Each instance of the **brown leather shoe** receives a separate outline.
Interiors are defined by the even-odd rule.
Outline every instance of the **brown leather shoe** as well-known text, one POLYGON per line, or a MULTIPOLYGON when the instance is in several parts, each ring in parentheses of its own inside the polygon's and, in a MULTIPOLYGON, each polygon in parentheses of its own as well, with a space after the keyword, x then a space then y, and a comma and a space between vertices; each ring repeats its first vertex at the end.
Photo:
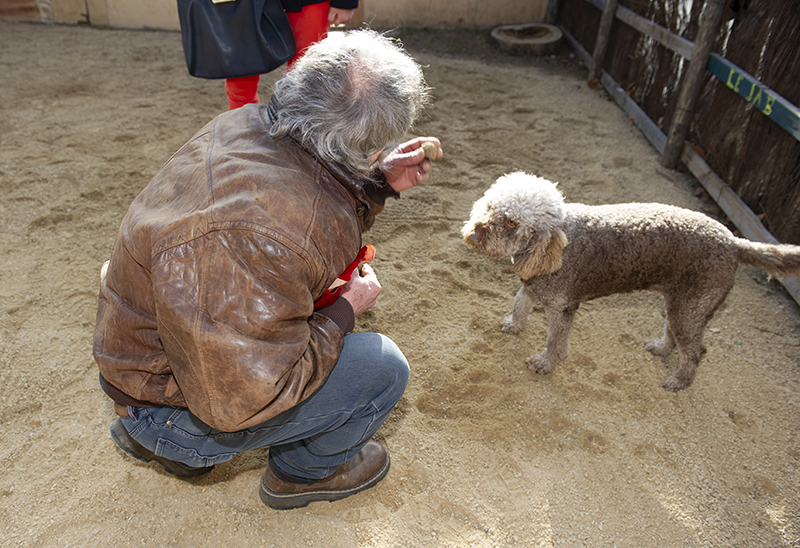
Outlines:
POLYGON ((130 436, 119 418, 110 425, 110 433, 113 440, 121 450, 130 456, 142 462, 149 462, 154 461, 158 463, 169 473, 178 477, 185 478, 190 478, 199 476, 208 473, 214 468, 213 466, 203 467, 192 467, 177 461, 173 461, 156 455, 137 442, 134 438, 130 436))
POLYGON ((390 464, 389 454, 383 446, 371 440, 358 454, 339 467, 335 473, 325 478, 307 483, 294 483, 281 480, 268 467, 262 477, 259 490, 262 501, 268 506, 274 509, 289 509, 303 507, 314 501, 332 501, 339 500, 372 487, 384 478, 388 472, 390 464))

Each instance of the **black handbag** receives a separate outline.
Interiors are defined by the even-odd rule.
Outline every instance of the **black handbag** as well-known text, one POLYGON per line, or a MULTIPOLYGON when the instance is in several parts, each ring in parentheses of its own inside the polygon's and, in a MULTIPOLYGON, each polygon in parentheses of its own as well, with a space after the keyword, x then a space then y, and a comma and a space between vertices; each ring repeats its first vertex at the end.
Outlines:
POLYGON ((267 73, 280 66, 295 54, 296 48, 293 34, 280 0, 237 0, 214 3, 210 0, 177 0, 183 47, 189 73, 196 77, 213 79, 241 77, 267 73))

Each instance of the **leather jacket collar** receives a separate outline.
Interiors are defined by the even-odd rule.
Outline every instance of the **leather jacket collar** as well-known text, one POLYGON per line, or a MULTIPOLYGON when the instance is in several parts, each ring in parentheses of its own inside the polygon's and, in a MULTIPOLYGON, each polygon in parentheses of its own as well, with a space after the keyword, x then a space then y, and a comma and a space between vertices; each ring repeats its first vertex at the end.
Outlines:
MULTIPOLYGON (((356 209, 364 231, 369 230, 373 224, 375 216, 383 209, 386 197, 391 196, 396 198, 400 195, 386 183, 383 174, 377 169, 377 176, 372 178, 355 174, 346 170, 339 164, 321 159, 315 152, 305 147, 294 136, 288 136, 287 138, 317 161, 323 169, 327 172, 356 198, 356 209), (376 183, 374 179, 378 179, 381 183, 376 183)), ((267 106, 268 121, 270 126, 277 121, 278 114, 282 107, 277 98, 273 94, 267 106)))

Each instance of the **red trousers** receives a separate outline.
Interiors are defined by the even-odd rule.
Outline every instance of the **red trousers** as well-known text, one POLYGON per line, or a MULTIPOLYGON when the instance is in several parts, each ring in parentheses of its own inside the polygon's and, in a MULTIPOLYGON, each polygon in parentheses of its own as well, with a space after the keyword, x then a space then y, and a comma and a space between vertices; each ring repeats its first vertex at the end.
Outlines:
MULTIPOLYGON (((287 63, 287 73, 292 66, 304 53, 307 48, 314 43, 326 37, 330 27, 328 20, 328 13, 330 9, 330 1, 325 1, 319 3, 307 5, 299 12, 285 12, 293 32, 296 44, 296 54, 287 63)), ((258 91, 260 75, 254 75, 245 77, 225 79, 225 89, 228 100, 229 111, 247 104, 259 102, 258 91)))

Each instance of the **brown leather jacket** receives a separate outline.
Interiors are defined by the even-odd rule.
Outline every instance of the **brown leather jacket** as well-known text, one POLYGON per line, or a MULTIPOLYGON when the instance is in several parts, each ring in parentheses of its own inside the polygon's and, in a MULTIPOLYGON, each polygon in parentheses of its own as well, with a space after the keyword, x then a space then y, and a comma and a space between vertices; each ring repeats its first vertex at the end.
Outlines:
POLYGON ((103 267, 93 351, 107 393, 119 404, 187 407, 203 421, 218 430, 233 431, 259 424, 305 400, 322 385, 336 362, 343 343, 344 330, 323 311, 314 313, 313 303, 359 253, 362 232, 368 229, 387 195, 393 194, 389 186, 364 189, 372 183, 350 176, 337 166, 322 163, 290 139, 274 140, 268 136, 269 116, 266 105, 252 105, 222 114, 205 126, 165 164, 133 203, 124 218, 108 264, 103 267))

